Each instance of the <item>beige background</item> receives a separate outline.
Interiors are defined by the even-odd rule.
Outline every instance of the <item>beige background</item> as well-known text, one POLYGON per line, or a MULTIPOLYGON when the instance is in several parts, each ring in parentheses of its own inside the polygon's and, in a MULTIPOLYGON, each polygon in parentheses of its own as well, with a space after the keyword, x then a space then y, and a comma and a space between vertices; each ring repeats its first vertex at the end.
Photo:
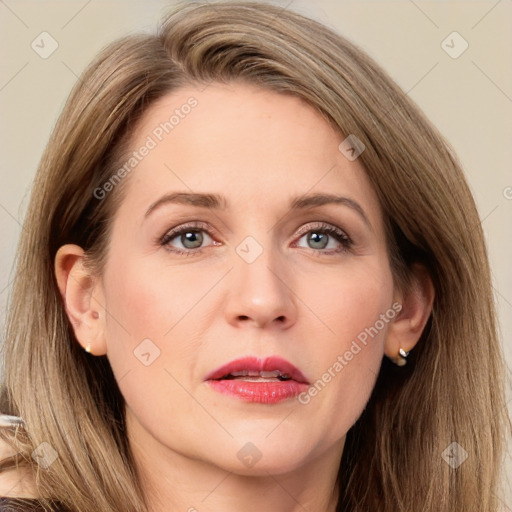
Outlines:
MULTIPOLYGON (((488 243, 505 349, 509 370, 512 366, 512 69, 512 0, 472 1, 337 1, 287 0, 278 4, 314 17, 337 30, 363 48, 383 66, 406 92, 415 100, 452 144, 462 161, 477 202, 488 243), (441 43, 455 30, 470 46, 457 58, 449 57, 441 43)), ((3 324, 16 242, 19 236, 32 180, 45 143, 66 97, 81 71, 99 49, 115 38, 130 32, 153 29, 161 13, 171 2, 100 1, 28 1, 0 0, 0 320, 3 324), (58 49, 45 60, 31 48, 31 43, 45 30, 58 42, 58 49)), ((512 511, 512 483, 505 477, 504 489, 500 494, 504 510, 512 511)), ((453 52, 462 48, 463 40, 448 38, 453 52)), ((507 385, 508 407, 512 402, 510 379, 507 385)), ((507 474, 512 475, 510 451, 507 460, 507 474)))

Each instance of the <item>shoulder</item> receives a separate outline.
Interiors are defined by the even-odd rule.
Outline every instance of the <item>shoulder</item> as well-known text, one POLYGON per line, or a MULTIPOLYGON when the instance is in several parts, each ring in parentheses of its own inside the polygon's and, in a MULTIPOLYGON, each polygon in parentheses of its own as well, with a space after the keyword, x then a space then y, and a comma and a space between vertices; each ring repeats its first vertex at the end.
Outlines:
POLYGON ((16 452, 12 446, 4 439, 0 435, 0 497, 10 497, 33 498, 37 498, 37 492, 34 478, 30 468, 22 466, 16 468, 14 461, 14 456, 16 452))

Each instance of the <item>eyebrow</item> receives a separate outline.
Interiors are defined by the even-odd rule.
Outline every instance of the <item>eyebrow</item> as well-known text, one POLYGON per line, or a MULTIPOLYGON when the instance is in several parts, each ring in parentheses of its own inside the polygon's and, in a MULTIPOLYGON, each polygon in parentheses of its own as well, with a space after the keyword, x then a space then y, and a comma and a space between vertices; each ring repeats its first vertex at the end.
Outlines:
MULTIPOLYGON (((166 194, 151 204, 145 214, 146 218, 156 209, 165 204, 183 204, 215 210, 223 209, 227 209, 228 204, 225 198, 219 194, 201 193, 174 192, 166 194)), ((330 204, 340 204, 348 207, 355 211, 372 230, 372 226, 364 210, 360 204, 354 200, 350 198, 333 194, 319 193, 316 194, 304 195, 292 199, 290 203, 290 210, 295 211, 308 209, 330 204)))

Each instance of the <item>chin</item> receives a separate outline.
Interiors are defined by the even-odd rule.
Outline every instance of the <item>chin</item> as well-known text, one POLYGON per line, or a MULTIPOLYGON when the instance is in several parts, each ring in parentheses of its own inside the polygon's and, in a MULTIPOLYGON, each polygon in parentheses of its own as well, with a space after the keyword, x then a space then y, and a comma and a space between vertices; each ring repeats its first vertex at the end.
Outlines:
POLYGON ((288 458, 283 459, 272 454, 263 455, 262 458, 251 466, 243 464, 239 460, 224 469, 241 476, 264 477, 268 477, 269 475, 276 475, 287 474, 297 470, 305 464, 305 461, 303 457, 297 458, 296 454, 290 453, 288 458))
POLYGON ((277 427, 275 421, 270 429, 260 429, 252 435, 247 431, 242 435, 235 435, 228 445, 216 459, 216 464, 235 474, 250 476, 268 476, 268 474, 283 474, 296 470, 306 463, 307 459, 312 457, 314 446, 310 444, 311 434, 295 430, 294 435, 284 429, 280 433, 271 431, 277 427))

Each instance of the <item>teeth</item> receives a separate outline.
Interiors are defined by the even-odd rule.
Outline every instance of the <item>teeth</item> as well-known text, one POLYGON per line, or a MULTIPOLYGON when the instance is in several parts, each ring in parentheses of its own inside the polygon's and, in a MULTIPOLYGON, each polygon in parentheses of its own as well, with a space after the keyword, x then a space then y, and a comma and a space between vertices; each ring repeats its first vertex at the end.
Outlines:
POLYGON ((274 371, 262 371, 259 373, 262 378, 274 378, 279 377, 281 376, 281 372, 276 370, 274 371))
POLYGON ((270 371, 255 371, 244 370, 240 371, 233 372, 225 377, 253 377, 270 378, 289 379, 291 378, 288 374, 282 373, 278 370, 270 371))

